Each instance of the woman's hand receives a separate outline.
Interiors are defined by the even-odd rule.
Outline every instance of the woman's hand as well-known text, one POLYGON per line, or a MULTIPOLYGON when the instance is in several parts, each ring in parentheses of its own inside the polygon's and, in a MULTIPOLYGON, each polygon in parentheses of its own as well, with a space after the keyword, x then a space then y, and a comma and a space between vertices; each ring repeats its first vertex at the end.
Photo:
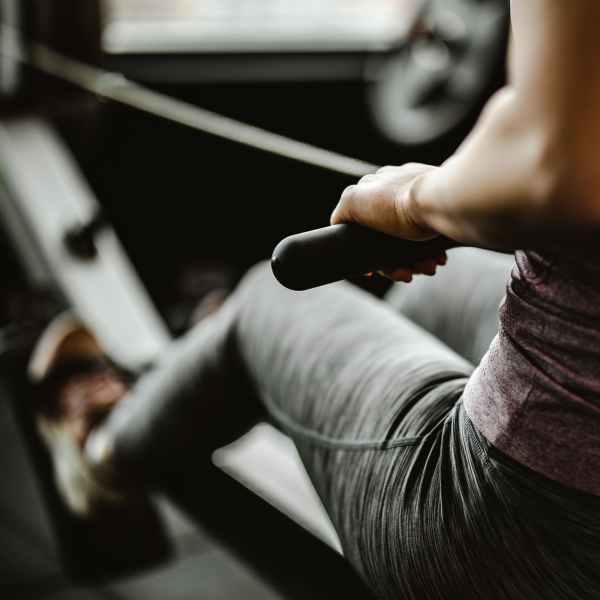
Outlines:
MULTIPOLYGON (((438 233, 419 220, 419 216, 414 214, 413 204, 411 200, 414 188, 425 174, 437 168, 429 165, 410 163, 399 167, 388 166, 378 170, 375 174, 365 176, 355 185, 350 186, 344 191, 338 204, 331 216, 331 224, 348 223, 356 223, 382 232, 409 240, 424 241, 436 237, 438 233)), ((413 274, 421 274, 434 275, 437 267, 446 263, 446 256, 444 254, 436 258, 415 264, 413 268, 392 269, 384 272, 385 276, 397 281, 411 282, 413 274)))

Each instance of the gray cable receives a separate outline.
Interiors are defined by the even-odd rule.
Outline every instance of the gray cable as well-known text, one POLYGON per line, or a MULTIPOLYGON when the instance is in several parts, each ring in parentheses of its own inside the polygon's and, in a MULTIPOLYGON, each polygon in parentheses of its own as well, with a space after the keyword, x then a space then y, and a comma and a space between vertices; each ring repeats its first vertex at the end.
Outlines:
MULTIPOLYGON (((376 171, 378 167, 370 163, 349 157, 283 136, 198 107, 147 88, 128 80, 122 75, 97 68, 65 56, 42 44, 32 43, 25 50, 14 43, 10 49, 2 48, 0 54, 25 63, 45 73, 64 80, 98 96, 217 137, 341 174, 357 177, 376 171)), ((18 37, 18 31, 2 24, 2 35, 18 37)))

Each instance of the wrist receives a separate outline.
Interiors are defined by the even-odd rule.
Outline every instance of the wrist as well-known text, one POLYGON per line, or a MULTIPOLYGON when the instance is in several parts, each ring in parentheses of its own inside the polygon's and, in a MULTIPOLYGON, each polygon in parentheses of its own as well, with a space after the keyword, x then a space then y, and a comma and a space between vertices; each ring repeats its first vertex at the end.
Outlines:
POLYGON ((409 226, 421 237, 433 237, 440 234, 432 225, 429 219, 429 212, 424 201, 425 196, 424 191, 428 183, 428 179, 438 169, 436 167, 414 178, 405 191, 402 200, 402 209, 403 215, 409 226))

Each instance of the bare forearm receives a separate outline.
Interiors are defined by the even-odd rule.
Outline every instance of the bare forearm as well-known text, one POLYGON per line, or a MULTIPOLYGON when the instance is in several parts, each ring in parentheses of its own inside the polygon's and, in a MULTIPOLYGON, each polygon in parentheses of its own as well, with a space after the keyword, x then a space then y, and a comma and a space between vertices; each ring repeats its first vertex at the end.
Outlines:
POLYGON ((584 227, 600 225, 600 212, 594 209, 594 182, 588 186, 578 183, 577 168, 571 168, 568 147, 561 148, 561 138, 549 124, 529 118, 514 88, 506 88, 493 99, 475 130, 459 151, 440 168, 428 172, 415 182, 409 198, 409 212, 422 225, 461 241, 499 247, 542 246, 555 240, 558 230, 567 237, 584 227))
POLYGON ((600 4, 591 0, 581 0, 571 3, 557 3, 550 0, 512 0, 514 42, 510 67, 510 85, 493 98, 472 134, 454 156, 440 168, 427 173, 416 182, 409 199, 409 211, 422 225, 468 242, 521 246, 525 243, 540 245, 561 230, 567 237, 578 230, 600 226, 600 171, 597 167, 597 150, 600 146, 600 79, 596 65, 600 44, 594 32, 594 20, 600 17, 600 4))
POLYGON ((355 222, 405 239, 426 240, 441 233, 458 241, 497 248, 538 248, 565 243, 591 242, 596 245, 600 239, 600 169, 596 163, 600 143, 600 72, 597 68, 600 46, 596 25, 600 17, 600 3, 596 0, 557 2, 553 0, 511 0, 514 44, 511 54, 509 85, 492 98, 472 133, 453 156, 442 167, 414 164, 383 168, 346 189, 331 217, 332 223, 355 222))

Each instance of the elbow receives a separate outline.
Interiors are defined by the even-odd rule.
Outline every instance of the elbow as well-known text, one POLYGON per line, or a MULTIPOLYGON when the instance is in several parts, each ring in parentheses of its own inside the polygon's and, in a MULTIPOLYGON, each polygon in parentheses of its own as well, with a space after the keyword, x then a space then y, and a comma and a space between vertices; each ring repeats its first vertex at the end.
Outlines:
POLYGON ((600 206, 599 183, 595 177, 589 177, 587 173, 580 173, 577 166, 569 167, 568 161, 564 160, 557 163, 544 164, 532 177, 530 187, 530 196, 532 204, 540 216, 550 221, 558 223, 563 222, 569 226, 578 224, 587 227, 600 227, 600 206))
POLYGON ((578 135, 573 128, 548 125, 531 129, 530 173, 526 184, 528 197, 533 208, 554 220, 564 219, 571 223, 579 223, 600 228, 600 171, 597 167, 595 155, 597 151, 594 145, 590 145, 590 136, 588 131, 578 135))
POLYGON ((564 123, 565 119, 559 115, 530 111, 514 89, 507 88, 494 99, 493 110, 497 138, 504 141, 506 172, 511 174, 512 184, 507 182, 521 203, 526 212, 553 219, 564 218, 600 226, 600 172, 596 160, 597 148, 600 143, 600 126, 597 134, 592 135, 589 128, 575 122, 564 123))
POLYGON ((543 157, 543 159, 535 162, 533 166, 530 170, 525 185, 525 196, 528 204, 532 211, 541 214, 550 216, 554 213, 561 211, 565 193, 565 173, 566 169, 562 161, 543 157))
POLYGON ((600 226, 600 181, 594 169, 587 168, 589 159, 582 159, 581 154, 573 150, 572 141, 560 136, 546 136, 546 140, 540 144, 529 176, 526 183, 526 194, 530 205, 534 212, 552 221, 566 220, 570 223, 580 223, 589 226, 600 226))

